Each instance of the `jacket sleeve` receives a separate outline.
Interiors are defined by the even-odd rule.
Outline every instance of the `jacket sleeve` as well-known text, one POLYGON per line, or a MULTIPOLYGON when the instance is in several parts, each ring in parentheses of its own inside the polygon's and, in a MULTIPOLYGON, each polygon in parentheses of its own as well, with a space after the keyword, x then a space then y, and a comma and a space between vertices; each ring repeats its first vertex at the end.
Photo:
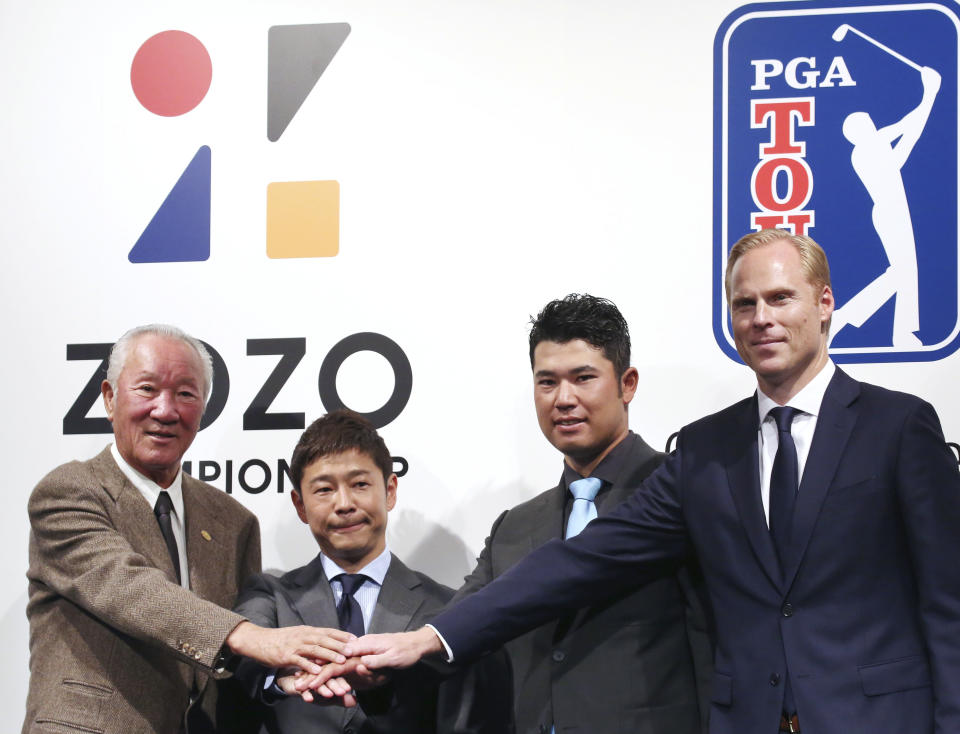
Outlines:
MULTIPOLYGON (((224 640, 243 617, 199 597, 175 583, 133 548, 122 530, 131 533, 131 528, 118 528, 113 500, 102 487, 88 464, 72 463, 56 470, 41 481, 31 495, 27 506, 31 526, 29 579, 39 590, 68 600, 105 624, 133 638, 165 648, 181 660, 212 674, 219 673, 215 669, 224 640)), ((255 565, 252 554, 248 563, 255 565)))
POLYGON ((535 550, 493 582, 436 617, 432 623, 451 647, 455 660, 463 662, 473 659, 534 628, 569 611, 597 602, 662 575, 675 572, 676 564, 687 556, 688 548, 680 501, 679 476, 683 458, 679 449, 628 498, 609 515, 595 519, 579 535, 565 541, 555 539, 535 550))
POLYGON ((905 420, 897 460, 898 493, 916 579, 920 616, 931 666, 933 689, 935 733, 960 731, 960 629, 960 577, 955 568, 960 553, 960 478, 955 457, 945 443, 936 413, 930 404, 921 401, 918 406, 905 420))

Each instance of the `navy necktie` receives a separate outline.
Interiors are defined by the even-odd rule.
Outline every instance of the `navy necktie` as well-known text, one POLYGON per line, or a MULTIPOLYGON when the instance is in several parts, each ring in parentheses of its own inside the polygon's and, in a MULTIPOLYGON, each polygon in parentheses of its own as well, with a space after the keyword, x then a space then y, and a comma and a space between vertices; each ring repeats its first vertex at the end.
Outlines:
POLYGON ((782 569, 785 562, 790 541, 791 528, 797 496, 799 480, 799 472, 796 448, 791 431, 793 417, 802 411, 790 407, 778 407, 771 410, 770 414, 777 423, 778 433, 778 447, 771 472, 769 503, 769 527, 782 569))
MULTIPOLYGON (((793 418, 801 411, 791 407, 778 407, 771 410, 770 414, 778 425, 778 447, 771 474, 769 506, 770 530, 779 559, 782 572, 786 572, 785 564, 791 537, 791 530, 799 483, 799 471, 796 447, 791 431, 793 418)), ((783 710, 789 717, 796 713, 796 706, 789 671, 787 669, 784 684, 783 710)))
POLYGON ((340 601, 337 607, 337 612, 340 629, 351 633, 358 637, 363 636, 365 632, 364 621, 362 611, 354 596, 368 577, 362 574, 340 574, 334 578, 341 582, 342 590, 340 601))
POLYGON ((161 491, 155 506, 154 511, 172 561, 178 583, 182 583, 179 552, 172 526, 171 517, 173 506, 169 493, 165 491, 161 491))

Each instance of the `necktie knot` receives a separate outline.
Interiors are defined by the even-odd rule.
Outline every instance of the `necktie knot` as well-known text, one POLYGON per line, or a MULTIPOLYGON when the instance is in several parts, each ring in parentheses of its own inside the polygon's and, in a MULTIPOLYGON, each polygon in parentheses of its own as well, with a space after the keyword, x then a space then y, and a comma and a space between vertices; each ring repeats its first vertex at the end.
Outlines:
POLYGON ((579 534, 590 521, 597 517, 597 510, 594 500, 602 484, 601 479, 591 477, 577 480, 570 483, 569 490, 574 498, 567 524, 564 537, 569 538, 579 534))
POLYGON ((154 510, 155 514, 158 518, 162 516, 171 516, 173 509, 173 505, 171 497, 167 491, 161 491, 157 500, 154 510))
POLYGON ((355 593, 363 584, 367 580, 368 576, 361 574, 340 574, 336 577, 341 583, 344 594, 352 597, 355 593))
POLYGON ((575 500, 585 500, 589 502, 594 502, 596 496, 602 485, 602 481, 594 476, 577 480, 570 483, 569 489, 575 500))
POLYGON ((791 429, 793 420, 796 415, 803 412, 795 408, 788 406, 772 408, 769 413, 776 422, 779 432, 784 433, 791 433, 791 429))

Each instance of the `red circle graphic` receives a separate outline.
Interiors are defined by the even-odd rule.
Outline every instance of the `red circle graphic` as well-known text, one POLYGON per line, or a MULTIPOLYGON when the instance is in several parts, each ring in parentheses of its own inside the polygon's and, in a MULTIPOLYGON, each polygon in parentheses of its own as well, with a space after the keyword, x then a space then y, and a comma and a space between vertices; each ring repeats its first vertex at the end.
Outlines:
POLYGON ((157 34, 146 40, 137 51, 131 66, 131 84, 136 97, 146 109, 158 115, 169 117, 181 115, 193 109, 202 101, 210 86, 212 75, 212 63, 206 48, 196 37, 183 31, 169 30, 157 34))

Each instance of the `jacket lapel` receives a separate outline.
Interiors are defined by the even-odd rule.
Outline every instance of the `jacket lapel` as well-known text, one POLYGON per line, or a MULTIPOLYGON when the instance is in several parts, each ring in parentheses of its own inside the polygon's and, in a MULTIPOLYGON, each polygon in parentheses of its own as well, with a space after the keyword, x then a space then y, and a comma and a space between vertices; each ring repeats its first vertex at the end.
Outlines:
POLYGON ((763 511, 759 476, 758 419, 757 394, 742 403, 743 408, 723 438, 729 488, 748 539, 761 566, 775 587, 780 588, 781 574, 776 554, 763 511))
POLYGON ((561 476, 559 484, 544 497, 544 503, 542 507, 542 521, 536 524, 529 534, 529 551, 537 548, 555 538, 563 538, 564 532, 564 511, 566 500, 566 490, 561 476))
POLYGON ((231 543, 231 530, 223 525, 213 508, 209 507, 196 485, 197 481, 184 472, 182 483, 184 506, 184 531, 186 542, 186 553, 190 579, 190 589, 201 597, 229 607, 235 600, 231 597, 236 594, 225 577, 219 560, 229 555, 227 546, 231 543))
POLYGON ((785 590, 790 589, 809 541, 822 504, 835 474, 857 418, 857 411, 853 404, 859 396, 860 389, 858 383, 837 368, 825 393, 817 420, 816 428, 800 484, 791 532, 791 540, 785 565, 785 590))
POLYGON ((118 511, 118 521, 122 522, 124 530, 123 535, 127 538, 134 550, 141 554, 155 567, 165 572, 169 580, 175 583, 176 577, 170 556, 152 508, 140 493, 129 481, 114 460, 109 447, 92 460, 92 466, 102 486, 115 503, 118 511))
POLYGON ((369 633, 405 631, 409 628, 414 616, 423 603, 423 598, 414 591, 421 585, 420 579, 395 556, 391 554, 391 563, 384 579, 368 629, 369 633))
POLYGON ((320 553, 308 564, 291 577, 290 603, 306 625, 338 629, 339 623, 336 612, 336 603, 328 580, 323 570, 320 553))

